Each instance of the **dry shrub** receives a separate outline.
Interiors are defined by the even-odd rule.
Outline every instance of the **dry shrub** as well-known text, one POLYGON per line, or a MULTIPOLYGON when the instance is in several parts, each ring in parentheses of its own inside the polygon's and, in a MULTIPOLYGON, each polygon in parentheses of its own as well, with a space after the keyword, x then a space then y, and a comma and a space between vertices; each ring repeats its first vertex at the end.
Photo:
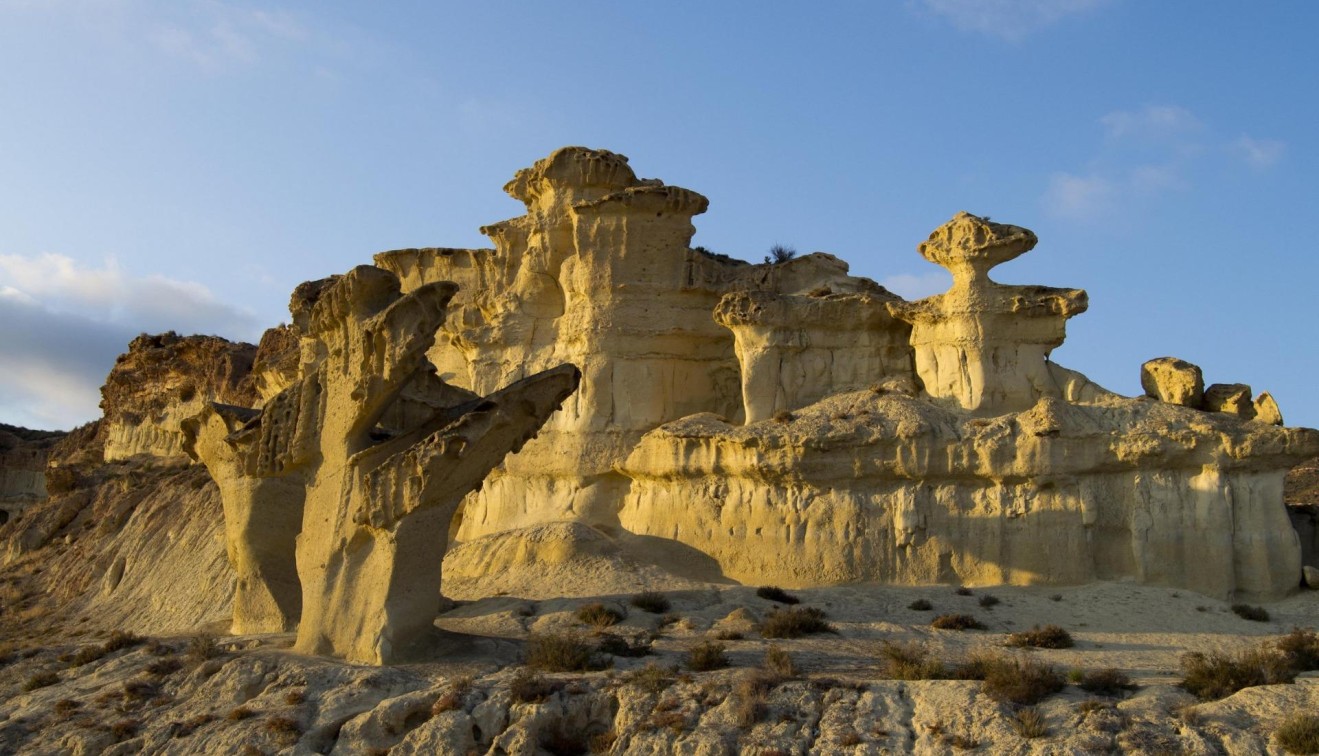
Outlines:
POLYGON ((145 643, 146 639, 129 632, 115 631, 103 645, 105 652, 110 653, 127 648, 133 647, 145 643))
POLYGON ((1073 639, 1067 631, 1059 626, 1050 624, 1042 627, 1037 625, 1030 630, 1013 633, 1008 636, 1007 645, 1015 647, 1027 647, 1051 649, 1071 648, 1074 644, 1073 639))
POLYGON ((932 603, 926 599, 917 599, 908 605, 908 609, 916 611, 924 611, 931 610, 933 607, 932 603))
POLYGON ((1231 606, 1231 610, 1240 617, 1249 621, 1264 622, 1268 622, 1270 617, 1267 611, 1262 607, 1243 604, 1235 604, 1231 606))
POLYGON ((1081 673, 1076 683, 1078 687, 1091 694, 1111 697, 1120 695, 1125 692, 1132 691, 1138 688, 1126 674, 1115 668, 1110 667, 1097 670, 1088 670, 1081 673))
POLYGON ((726 647, 722 643, 707 641, 692 646, 689 650, 687 658, 687 667, 694 671, 710 671, 728 666, 728 660, 725 654, 726 647))
POLYGON ((985 595, 980 598, 978 602, 981 607, 988 609, 1001 603, 997 597, 990 595, 985 595))
POLYGON ((1300 672, 1319 669, 1319 635, 1312 630, 1296 627, 1289 633, 1281 637, 1276 643, 1276 647, 1287 659, 1289 666, 1300 672))
POLYGON ((520 668, 510 681, 510 694, 515 701, 523 703, 542 703, 557 691, 559 686, 547 680, 541 675, 525 668, 520 668))
POLYGON ((970 596, 974 593, 968 588, 962 586, 955 589, 955 594, 961 596, 970 596))
POLYGON ((215 636, 208 633, 199 633, 189 638, 187 646, 187 657, 194 662, 202 662, 219 656, 222 652, 215 636))
POLYGON ((632 597, 630 601, 631 605, 636 607, 646 612, 654 614, 663 614, 669 611, 671 604, 668 598, 662 593, 655 591, 646 591, 637 594, 632 597))
POLYGON ((278 738, 287 742, 295 741, 300 738, 303 732, 303 726, 298 720, 287 716, 277 716, 267 719, 262 726, 265 731, 278 738))
POLYGON ((765 719, 769 712, 767 702, 769 694, 779 682, 775 677, 762 671, 752 671, 742 678, 734 688, 730 697, 733 717, 739 727, 748 727, 765 719))
POLYGON ((984 681, 984 692, 996 701, 1023 706, 1031 706, 1062 690, 1065 685, 1064 678, 1054 666, 1036 660, 990 653, 983 653, 972 656, 958 671, 958 676, 967 679, 979 679, 984 681))
POLYGON ((132 737, 141 729, 142 723, 134 719, 125 719, 114 722, 109 728, 110 734, 114 737, 116 741, 122 741, 132 737))
POLYGON ((106 647, 100 645, 84 646, 66 660, 73 667, 78 667, 103 658, 108 652, 106 647))
POLYGON ((624 618, 624 614, 615 608, 599 602, 582 605, 576 612, 577 619, 586 624, 596 627, 608 627, 621 622, 624 618))
POLYGON ((624 676, 626 682, 650 693, 657 694, 668 688, 674 681, 675 670, 671 668, 664 668, 653 663, 649 664, 624 676))
POLYGON ((1319 715, 1306 712, 1294 712, 1285 719, 1274 732, 1274 738, 1281 747, 1289 754, 1319 754, 1319 715))
POLYGON ((182 668, 182 664, 179 660, 171 658, 163 658, 152 662, 146 668, 147 674, 157 677, 163 677, 173 673, 182 668))
POLYGON ((284 702, 288 705, 295 706, 303 703, 306 699, 305 691, 300 689, 292 689, 285 692, 284 697, 284 702))
POLYGON ((56 673, 48 671, 44 671, 32 675, 25 681, 22 688, 26 692, 30 692, 59 683, 60 679, 56 673))
POLYGON ((947 679, 950 675, 944 663, 932 655, 928 647, 914 643, 885 642, 881 649, 880 658, 882 673, 887 679, 906 680, 918 680, 947 679))
POLYGON ((772 645, 767 649, 764 661, 765 669, 775 674, 786 678, 796 676, 798 670, 789 653, 777 645, 772 645))
POLYGON ((772 418, 774 422, 782 424, 788 424, 795 420, 795 416, 790 411, 784 410, 780 410, 775 412, 772 418))
POLYGON ((625 638, 609 633, 603 633, 597 641, 596 648, 598 652, 626 658, 637 658, 646 656, 651 653, 651 646, 643 642, 632 644, 625 638))
POLYGON ((821 610, 813 607, 803 607, 770 612, 760 627, 760 634, 766 638, 798 638, 808 634, 823 633, 836 633, 835 629, 825 621, 826 614, 821 610))
POLYGON ((935 617, 931 622, 931 627, 938 629, 953 630, 982 630, 987 628, 981 623, 972 616, 965 614, 945 614, 935 617))
POLYGON ((198 729, 215 720, 215 716, 208 714, 201 714, 180 722, 175 722, 173 728, 173 733, 174 737, 188 737, 198 729))
POLYGON ((1297 673, 1288 662, 1288 657, 1275 649, 1261 647, 1232 654, 1220 652, 1200 653, 1189 653, 1183 656, 1181 663, 1183 675, 1182 687, 1202 700, 1214 700, 1228 696, 1246 687, 1293 682, 1297 673))
POLYGON ((230 711, 226 716, 226 720, 231 721, 241 721, 255 716, 255 712, 248 708, 240 706, 230 711))
POLYGON ((58 701, 54 704, 54 711, 57 721, 64 721, 72 717, 81 707, 81 703, 75 700, 66 698, 58 701))
POLYGON ((745 636, 741 633, 736 631, 726 629, 715 632, 714 639, 722 641, 730 641, 743 640, 745 636))
POLYGON ((528 640, 526 664, 533 668, 553 672, 584 671, 592 668, 594 647, 572 634, 552 634, 531 635, 528 640))
POLYGON ((756 594, 758 597, 784 604, 794 605, 800 603, 800 599, 778 587, 774 586, 764 586, 757 589, 756 594))
POLYGON ((433 704, 431 710, 432 716, 440 714, 449 711, 457 710, 462 708, 462 696, 453 690, 450 690, 439 696, 433 704))
POLYGON ((1035 706, 1029 706, 1016 711, 1011 721, 1011 726, 1016 733, 1023 738, 1030 739, 1045 737, 1049 736, 1049 731, 1046 718, 1035 706))
POLYGON ((612 730, 591 735, 588 741, 588 749, 590 754, 604 754, 609 752, 612 748, 617 738, 616 733, 612 730))

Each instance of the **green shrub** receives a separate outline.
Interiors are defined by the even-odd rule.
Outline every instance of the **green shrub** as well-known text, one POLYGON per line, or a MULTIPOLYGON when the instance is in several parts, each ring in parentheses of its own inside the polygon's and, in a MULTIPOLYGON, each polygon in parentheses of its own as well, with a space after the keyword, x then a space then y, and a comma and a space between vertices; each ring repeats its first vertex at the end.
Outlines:
POLYGON ((972 616, 965 614, 946 614, 935 617, 931 622, 931 626, 936 629, 957 630, 983 630, 987 627, 981 623, 972 616))
POLYGON ((631 605, 636 607, 646 612, 654 614, 663 614, 669 611, 671 604, 668 598, 662 593, 655 591, 646 591, 637 594, 632 597, 630 601, 631 605))
POLYGON ((694 671, 710 671, 728 666, 728 660, 725 654, 726 647, 722 643, 707 641, 694 645, 689 649, 687 657, 687 667, 694 671))
POLYGON ((800 599, 778 587, 772 586, 764 586, 757 589, 756 594, 758 597, 784 604, 793 605, 800 603, 800 599))
POLYGON ((1028 647, 1052 649, 1071 648, 1074 644, 1073 639, 1066 630, 1056 625, 1047 625, 1043 627, 1036 626, 1030 630, 1009 634, 1006 645, 1017 647, 1028 647))
POLYGON ((1285 719, 1274 732, 1274 737, 1280 747, 1290 754, 1319 754, 1319 715, 1306 712, 1294 712, 1285 719))
POLYGON ((760 630, 761 635, 766 638, 798 638, 808 634, 825 633, 835 633, 835 629, 825 621, 826 614, 821 610, 813 607, 803 607, 770 612, 762 624, 760 630))

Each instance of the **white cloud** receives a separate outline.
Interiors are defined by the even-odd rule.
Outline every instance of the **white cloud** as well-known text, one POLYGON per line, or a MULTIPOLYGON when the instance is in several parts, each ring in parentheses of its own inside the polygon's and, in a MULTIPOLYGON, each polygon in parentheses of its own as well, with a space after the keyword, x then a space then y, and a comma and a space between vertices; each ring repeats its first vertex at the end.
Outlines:
POLYGON ((1096 175, 1082 176, 1061 172, 1053 174, 1043 199, 1046 209, 1054 215, 1075 220, 1093 220, 1106 214, 1113 205, 1117 195, 1117 189, 1110 180, 1096 175))
POLYGON ((1011 41, 1017 41, 1032 33, 1050 26, 1068 16, 1084 13, 1106 4, 1109 0, 923 0, 924 6, 960 30, 987 34, 1011 41))
POLYGON ((1285 143, 1277 140, 1256 139, 1244 134, 1233 143, 1232 148, 1251 167, 1258 170, 1263 170, 1273 166, 1283 155, 1286 149, 1285 143))
POLYGON ((277 42, 300 41, 309 38, 308 30, 291 14, 237 8, 223 3, 213 2, 191 6, 196 11, 179 21, 151 23, 145 33, 146 37, 158 49, 168 55, 188 61, 207 71, 216 72, 232 66, 247 66, 259 62, 264 49, 277 42))
POLYGON ((230 338, 253 340, 261 333, 254 315, 222 302, 203 285, 154 275, 142 277, 127 275, 111 260, 100 266, 86 266, 64 255, 44 254, 35 256, 0 255, 0 365, 0 417, 7 422, 47 428, 67 428, 98 416, 99 388, 117 356, 138 333, 174 330, 184 333, 218 334, 230 338))
POLYGON ((1101 117, 1100 122, 1105 128, 1107 136, 1111 139, 1133 138, 1150 140, 1165 139, 1177 139, 1201 129, 1203 124, 1190 111, 1182 107, 1173 105, 1152 105, 1137 111, 1114 111, 1101 117))
POLYGON ((952 282, 950 275, 944 271, 933 271, 929 273, 919 275, 911 274, 897 274, 880 279, 879 283, 887 289, 909 300, 919 299, 947 291, 952 282))

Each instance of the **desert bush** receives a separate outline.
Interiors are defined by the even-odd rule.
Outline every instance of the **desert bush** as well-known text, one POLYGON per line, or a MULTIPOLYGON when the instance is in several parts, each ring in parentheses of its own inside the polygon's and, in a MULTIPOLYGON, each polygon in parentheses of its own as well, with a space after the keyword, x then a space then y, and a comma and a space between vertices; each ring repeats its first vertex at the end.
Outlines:
POLYGON ((586 624, 601 628, 614 625, 624 620, 624 614, 615 608, 601 603, 597 602, 580 606, 576 613, 577 619, 586 624))
POLYGON ((140 730, 142 725, 140 721, 133 719, 123 719, 113 723, 109 728, 110 734, 114 737, 116 741, 122 741, 132 737, 140 730))
POLYGON ((1243 604, 1235 604, 1231 606, 1231 610, 1240 617, 1249 621, 1264 622, 1269 622, 1270 616, 1267 611, 1262 607, 1243 604))
POLYGON ((671 668, 665 668, 653 663, 648 663, 645 667, 632 671, 623 677, 626 682, 650 693, 657 694, 668 688, 675 680, 674 675, 677 669, 671 668))
POLYGON ((716 632, 714 638, 721 641, 735 641, 744 639, 743 633, 732 630, 724 629, 716 632))
POLYGON ((595 666, 593 656, 594 648, 576 636, 550 633, 531 636, 528 641, 525 663, 532 668, 554 672, 585 671, 595 666))
POLYGON ((211 722, 215 721, 215 717, 210 714, 201 714, 189 718, 189 719, 173 723, 172 731, 174 737, 188 737, 198 729, 211 722))
POLYGON ((1274 732, 1274 738, 1280 747, 1290 754, 1319 754, 1319 715, 1306 712, 1294 712, 1285 719, 1274 732))
POLYGON ((515 701, 523 703, 540 703, 546 700, 558 690, 558 686, 547 680, 541 675, 525 668, 520 668, 510 681, 510 694, 515 701))
POLYGON ((1129 676, 1115 668, 1102 668, 1104 669, 1084 671, 1079 676, 1076 685, 1086 692, 1096 695, 1113 697, 1137 688, 1129 676))
POLYGON ((663 614, 669 611, 671 607, 671 603, 667 597, 662 593, 655 591, 645 591, 632 596, 630 604, 646 612, 654 614, 663 614))
POLYGON ((29 692, 58 683, 60 679, 56 673, 48 671, 44 671, 31 675, 23 684, 23 691, 29 692))
POLYGON ((970 596, 974 594, 970 589, 963 586, 959 586, 955 591, 955 594, 961 596, 970 596))
POLYGON ((58 701, 54 704, 54 711, 57 721, 64 721, 70 718, 77 710, 81 708, 81 703, 75 700, 66 698, 58 701))
POLYGON ((760 626, 760 634, 766 638, 798 638, 808 634, 825 633, 836 633, 835 628, 825 621, 826 614, 821 610, 813 607, 803 607, 771 612, 760 626))
POLYGON ((80 648, 77 652, 71 655, 68 659, 70 666, 75 667, 81 666, 100 659, 106 655, 107 650, 104 646, 98 645, 93 645, 80 648))
POLYGON ((105 652, 110 653, 127 648, 134 647, 145 643, 146 639, 132 633, 121 631, 115 631, 103 645, 105 652))
POLYGON ((1046 718, 1035 706, 1029 706, 1016 711, 1010 723, 1014 731, 1020 736, 1027 739, 1033 739, 1049 736, 1049 731, 1046 718))
POLYGON ((758 597, 784 604, 794 605, 800 603, 800 599, 778 587, 772 586, 764 586, 757 589, 756 594, 758 597))
POLYGON ((199 633, 189 638, 187 646, 187 657, 194 662, 200 662, 217 657, 222 653, 215 636, 208 633, 199 633))
POLYGON ((597 640, 596 650, 601 653, 628 658, 637 658, 649 655, 651 651, 650 645, 643 643, 631 644, 626 638, 610 633, 603 633, 597 640))
POLYGON ((935 617, 930 623, 933 628, 951 630, 982 630, 987 628, 981 623, 972 616, 965 614, 946 614, 935 617))
POLYGON ((453 690, 449 690, 439 696, 433 704, 431 710, 432 716, 462 708, 462 696, 453 690))
POLYGON ((797 256, 797 252, 794 248, 779 244, 775 244, 770 248, 769 253, 764 259, 764 263, 769 264, 781 264, 793 259, 797 256))
POLYGON ((927 647, 914 643, 884 642, 880 654, 881 672, 887 679, 906 680, 946 679, 949 675, 946 665, 934 656, 927 647))
POLYGON ((1063 598, 1062 594, 1053 594, 1049 596, 1049 600, 1056 602, 1062 602, 1063 598))
POLYGON ((1036 626, 1029 630, 1010 634, 1007 639, 1007 645, 1017 647, 1027 647, 1051 649, 1071 648, 1074 644, 1073 639, 1066 630, 1056 625, 1047 625, 1043 627, 1036 626))
POLYGON ((984 692, 996 701, 1031 707, 1065 687, 1064 677, 1051 665, 1033 659, 1009 657, 1005 655, 985 653, 973 656, 968 662, 960 667, 958 676, 968 679, 980 679, 984 681, 984 692))
POLYGON ((1001 603, 1001 602, 996 596, 986 594, 980 597, 978 603, 983 608, 991 608, 1001 603))
POLYGON ((788 424, 795 420, 795 415, 791 412, 787 410, 779 410, 774 413, 772 420, 777 423, 784 424, 788 424))
POLYGON ((1289 666, 1299 672, 1310 671, 1319 669, 1319 635, 1312 630, 1295 627, 1290 633, 1281 637, 1276 643, 1276 647, 1287 659, 1289 666))
POLYGON ((125 682, 122 687, 122 696, 123 700, 133 702, 139 702, 144 701, 153 697, 157 694, 159 689, 156 684, 150 681, 138 679, 125 682))
POLYGON ((147 666, 146 670, 148 674, 157 677, 163 677, 177 671, 182 668, 182 664, 179 660, 171 658, 162 658, 154 661, 147 666))
POLYGON ((287 716, 275 716, 268 719, 262 724, 262 728, 267 732, 276 737, 287 742, 295 741, 300 738, 303 732, 303 726, 298 720, 287 716))
POLYGON ((764 671, 752 671, 739 680, 730 696, 734 721, 741 727, 749 727, 763 720, 768 714, 767 702, 769 694, 777 685, 779 681, 777 677, 764 671))
POLYGON ((1289 664, 1285 655, 1275 650, 1261 647, 1232 654, 1220 652, 1185 654, 1181 661, 1183 676, 1181 687, 1203 700, 1213 700, 1225 697, 1247 687, 1293 682, 1297 672, 1289 664))
POLYGON ((916 611, 924 611, 931 610, 933 607, 932 603, 926 599, 917 599, 908 605, 908 609, 916 611))
POLYGON ((689 649, 687 657, 687 667, 694 671, 708 671, 722 668, 728 666, 728 660, 725 654, 726 647, 721 643, 709 641, 695 644, 689 649))
POLYGON ((768 671, 782 677, 794 677, 797 673, 797 669, 789 653, 777 645, 770 645, 766 652, 763 666, 768 671))
POLYGON ((225 718, 229 721, 241 721, 255 716, 255 712, 246 707, 240 706, 228 712, 225 718))

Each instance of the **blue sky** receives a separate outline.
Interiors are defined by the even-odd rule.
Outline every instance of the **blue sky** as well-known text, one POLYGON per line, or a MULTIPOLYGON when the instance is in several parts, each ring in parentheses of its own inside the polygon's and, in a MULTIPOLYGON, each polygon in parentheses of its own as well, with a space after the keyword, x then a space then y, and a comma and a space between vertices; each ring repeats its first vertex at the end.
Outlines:
POLYGON ((407 246, 489 246, 477 227, 518 214, 522 207, 499 190, 513 172, 563 145, 578 144, 626 153, 639 174, 698 190, 712 200, 692 243, 756 261, 775 243, 831 252, 907 297, 937 293, 948 280, 914 251, 929 231, 962 209, 1034 229, 1042 240, 1036 251, 996 270, 1000 281, 1086 288, 1092 309, 1073 320, 1056 360, 1119 392, 1136 394, 1141 361, 1170 354, 1202 365, 1208 382, 1243 382, 1275 394, 1289 424, 1318 425, 1315 207, 1319 194, 1319 4, 1109 0, 922 0, 816 3, 687 2, 265 3, 128 0, 0 0, 0 422, 64 428, 96 416, 97 387, 128 339, 140 331, 202 332, 249 340, 282 319, 292 286, 369 261, 373 252, 407 246))

